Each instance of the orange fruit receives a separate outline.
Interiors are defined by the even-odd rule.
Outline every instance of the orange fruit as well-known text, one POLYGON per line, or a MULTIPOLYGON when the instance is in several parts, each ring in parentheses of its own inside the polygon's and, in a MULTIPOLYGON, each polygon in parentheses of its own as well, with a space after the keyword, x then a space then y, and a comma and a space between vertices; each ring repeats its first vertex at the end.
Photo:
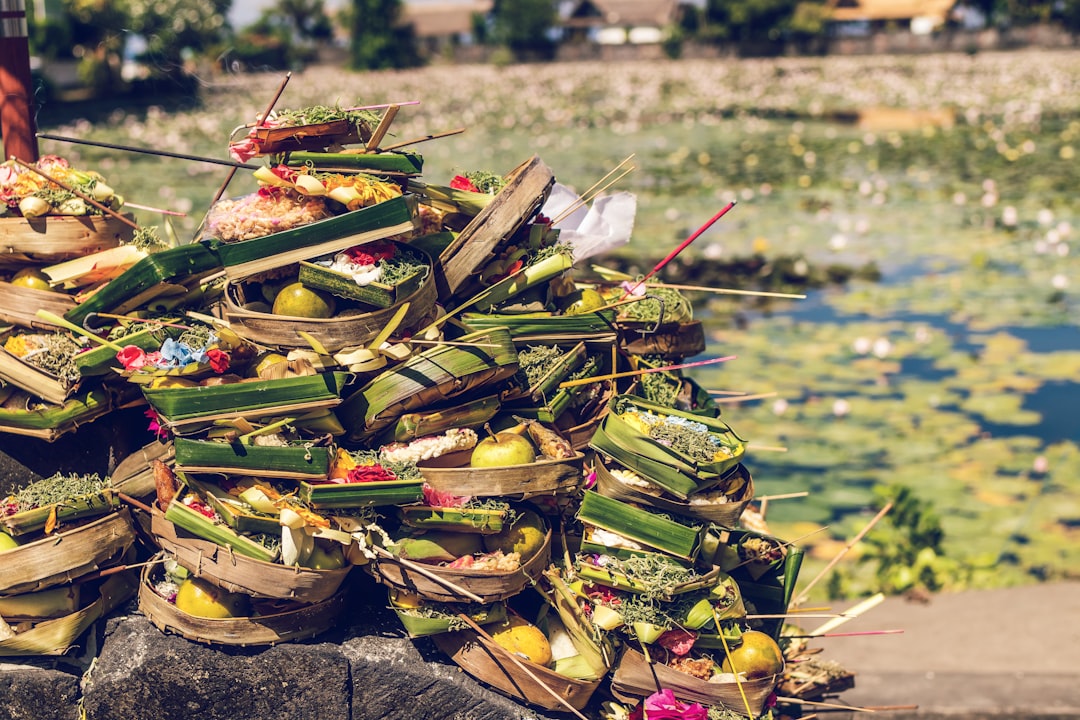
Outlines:
POLYGON ((740 646, 730 650, 730 655, 725 657, 721 667, 723 673, 745 673, 747 679, 752 679, 770 677, 783 671, 784 665, 783 653, 774 639, 767 634, 759 631, 750 630, 742 633, 740 646))

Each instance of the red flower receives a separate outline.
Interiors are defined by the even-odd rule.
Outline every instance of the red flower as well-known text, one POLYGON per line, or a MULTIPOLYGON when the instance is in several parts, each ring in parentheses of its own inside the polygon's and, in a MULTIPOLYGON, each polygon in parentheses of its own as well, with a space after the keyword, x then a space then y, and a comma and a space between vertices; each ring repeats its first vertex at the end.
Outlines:
POLYGON ((380 465, 363 465, 355 467, 348 471, 345 481, 347 483, 356 483, 379 482, 391 481, 396 479, 396 475, 392 472, 380 465))
POLYGON ((144 412, 144 416, 148 418, 150 422, 147 429, 155 433, 156 437, 160 440, 167 440, 169 437, 169 430, 160 422, 160 417, 154 409, 149 409, 144 412))
POLYGON ((346 250, 345 253, 351 262, 358 265, 375 265, 378 261, 389 259, 393 257, 396 251, 393 245, 386 243, 372 243, 365 245, 355 246, 346 250))
POLYGON ((117 359, 123 366, 125 370, 136 370, 144 367, 147 363, 147 357, 145 351, 138 347, 133 345, 126 345, 117 354, 117 359))
POLYGON ((473 183, 470 179, 462 175, 457 175, 451 180, 450 187, 454 189, 470 191, 479 193, 480 191, 473 183))
POLYGON ((230 356, 225 352, 217 348, 211 348, 206 351, 207 359, 212 369, 215 373, 222 374, 230 367, 230 356))
POLYGON ((271 172, 278 177, 288 182, 294 182, 299 173, 286 165, 280 164, 269 169, 271 172))
POLYGON ((657 642, 677 656, 681 657, 687 655, 693 646, 697 638, 696 634, 681 628, 676 628, 665 632, 658 638, 657 642))
POLYGON ((642 702, 639 702, 633 709, 628 716, 628 720, 644 720, 644 707, 642 702))

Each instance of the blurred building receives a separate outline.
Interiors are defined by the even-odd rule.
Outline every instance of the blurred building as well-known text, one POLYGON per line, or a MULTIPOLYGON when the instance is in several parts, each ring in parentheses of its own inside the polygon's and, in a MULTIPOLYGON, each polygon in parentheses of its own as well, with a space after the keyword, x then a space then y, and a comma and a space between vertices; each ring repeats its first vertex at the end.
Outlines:
POLYGON ((963 12, 963 4, 955 0, 829 0, 828 5, 830 12, 830 29, 834 36, 864 36, 895 29, 904 30, 916 35, 927 35, 945 26, 948 22, 957 20, 963 12))
POLYGON ((668 27, 678 22, 685 9, 696 4, 685 0, 577 0, 563 6, 561 24, 564 42, 595 43, 606 45, 639 44, 653 44, 661 42, 668 27))

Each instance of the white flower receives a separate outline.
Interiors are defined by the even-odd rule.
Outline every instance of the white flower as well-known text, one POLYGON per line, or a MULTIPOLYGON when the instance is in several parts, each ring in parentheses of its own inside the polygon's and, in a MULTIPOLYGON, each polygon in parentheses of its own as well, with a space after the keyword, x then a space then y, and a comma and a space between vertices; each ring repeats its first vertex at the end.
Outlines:
POLYGON ((834 401, 832 408, 833 415, 841 418, 850 413, 850 403, 845 399, 841 398, 834 401))
POLYGON ((853 351, 860 355, 865 355, 869 353, 872 347, 872 342, 869 338, 861 337, 857 337, 853 343, 853 351))
POLYGON ((1054 275, 1051 280, 1051 285, 1058 290, 1063 290, 1068 287, 1068 279, 1066 275, 1060 273, 1054 275))
POLYGON ((882 359, 888 355, 891 349, 891 344, 889 340, 885 338, 878 338, 873 342, 872 351, 875 356, 882 359))

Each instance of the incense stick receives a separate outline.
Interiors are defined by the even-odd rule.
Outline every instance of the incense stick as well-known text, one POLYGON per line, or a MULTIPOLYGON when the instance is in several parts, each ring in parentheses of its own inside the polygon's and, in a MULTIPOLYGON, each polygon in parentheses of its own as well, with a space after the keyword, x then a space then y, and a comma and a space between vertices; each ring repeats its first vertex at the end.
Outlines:
POLYGON ((435 139, 447 137, 459 134, 465 132, 466 128, 462 127, 457 129, 430 134, 422 137, 397 143, 378 149, 382 152, 387 152, 411 145, 420 143, 435 139))
POLYGON ((130 202, 125 200, 123 206, 141 210, 159 213, 165 215, 181 217, 185 217, 188 215, 183 212, 169 210, 152 207, 130 202))
POLYGON ((674 365, 670 365, 657 368, 647 368, 573 380, 562 382, 558 387, 562 389, 584 385, 602 381, 651 373, 675 370, 723 362, 736 359, 735 355, 674 365))
POLYGON ((832 569, 891 509, 893 504, 890 500, 864 528, 850 541, 844 547, 803 589, 793 604, 797 605, 806 599, 810 590, 825 576, 829 573, 832 569))
POLYGON ((731 201, 684 241, 666 257, 654 266, 655 267, 633 286, 627 289, 624 294, 623 298, 627 297, 632 294, 651 277, 665 266, 709 228, 732 209, 736 205, 736 201, 731 201))
POLYGON ((713 401, 717 403, 736 403, 745 401, 756 400, 774 397, 779 393, 776 392, 769 392, 750 395, 738 396, 730 396, 713 398, 713 401))
POLYGON ((215 164, 238 168, 255 169, 261 166, 252 164, 240 163, 230 160, 225 160, 148 148, 142 148, 133 146, 74 138, 39 132, 35 134, 38 138, 102 148, 179 159, 215 164))
POLYGON ((892 634, 900 634, 904 633, 904 629, 886 629, 884 630, 850 631, 849 632, 809 634, 783 635, 786 638, 798 638, 803 639, 823 637, 841 637, 868 636, 892 634))
POLYGON ((747 450, 769 452, 774 452, 785 453, 789 451, 787 447, 781 446, 776 446, 760 445, 750 442, 746 443, 747 450))
POLYGON ((374 545, 373 549, 375 553, 380 555, 389 560, 399 563, 403 566, 435 582, 452 591, 469 598, 475 602, 480 603, 484 602, 483 598, 447 579, 442 577, 435 573, 430 571, 416 563, 405 558, 398 557, 390 553, 383 548, 374 545))
POLYGON ((47 173, 34 166, 23 161, 12 155, 11 160, 78 197, 106 214, 136 230, 139 229, 138 225, 128 218, 119 213, 90 196, 51 176, 47 173))
POLYGON ((582 193, 577 200, 561 212, 556 218, 552 220, 551 225, 554 226, 574 212, 578 208, 585 204, 583 199, 606 180, 634 157, 636 153, 632 153, 613 168, 599 180, 582 193))
POLYGON ((477 347, 495 348, 503 346, 493 343, 478 343, 438 340, 428 340, 410 339, 402 342, 409 344, 428 345, 440 345, 470 347, 477 347))
MULTIPOLYGON (((290 70, 285 76, 279 86, 273 98, 270 102, 254 127, 260 127, 265 125, 269 115, 278 101, 290 79, 292 74, 290 70)), ((237 167, 233 166, 230 170, 226 178, 217 191, 210 204, 212 206, 218 202, 224 193, 229 184, 235 175, 237 167)))
POLYGON ((809 496, 809 491, 802 491, 800 492, 795 492, 782 494, 759 496, 754 499, 759 501, 764 501, 786 499, 809 496))
POLYGON ((556 218, 549 223, 553 226, 565 219, 571 214, 611 187, 620 180, 635 169, 635 167, 630 167, 605 185, 597 190, 590 196, 582 196, 567 208, 556 218))
POLYGON ((806 294, 796 294, 765 291, 757 291, 707 287, 703 286, 662 283, 651 283, 646 283, 648 287, 666 288, 670 289, 690 291, 708 292, 712 293, 779 298, 792 299, 806 299, 806 294))
POLYGON ((883 593, 878 593, 843 612, 843 616, 825 623, 815 629, 810 631, 810 635, 817 635, 826 633, 847 622, 858 617, 863 613, 875 607, 883 602, 885 598, 883 593))
POLYGON ((871 709, 862 707, 839 704, 840 703, 829 703, 805 700, 797 698, 780 697, 776 697, 776 701, 780 703, 792 703, 817 707, 840 709, 852 711, 873 713, 877 711, 871 709))

